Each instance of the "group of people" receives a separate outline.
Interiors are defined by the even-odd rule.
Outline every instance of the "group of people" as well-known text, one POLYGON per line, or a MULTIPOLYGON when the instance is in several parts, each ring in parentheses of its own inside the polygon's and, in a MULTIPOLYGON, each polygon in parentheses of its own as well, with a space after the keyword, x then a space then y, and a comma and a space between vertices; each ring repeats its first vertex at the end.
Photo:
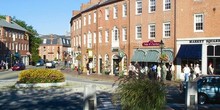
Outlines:
MULTIPOLYGON (((202 74, 201 70, 199 66, 199 64, 192 65, 194 64, 192 62, 189 67, 188 64, 185 64, 184 68, 183 69, 184 77, 184 81, 187 82, 190 80, 192 80, 201 75, 202 74)), ((214 74, 214 68, 212 67, 212 63, 210 63, 208 67, 208 74, 214 74)))
POLYGON ((145 74, 150 78, 148 79, 153 79, 161 81, 169 80, 173 80, 174 77, 173 77, 175 69, 174 65, 171 63, 167 64, 167 65, 164 63, 153 64, 149 66, 146 64, 141 66, 137 61, 136 63, 132 64, 131 62, 128 69, 130 75, 130 73, 135 73, 137 76, 140 72, 141 74, 145 74))

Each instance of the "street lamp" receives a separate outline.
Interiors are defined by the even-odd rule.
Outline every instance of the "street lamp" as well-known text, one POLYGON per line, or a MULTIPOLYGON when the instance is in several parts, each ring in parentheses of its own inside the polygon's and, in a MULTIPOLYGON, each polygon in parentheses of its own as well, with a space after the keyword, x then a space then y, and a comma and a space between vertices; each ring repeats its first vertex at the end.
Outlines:
MULTIPOLYGON (((160 42, 161 55, 162 58, 162 49, 164 48, 164 44, 162 39, 160 42)), ((160 59, 161 63, 162 65, 162 59, 160 59)))

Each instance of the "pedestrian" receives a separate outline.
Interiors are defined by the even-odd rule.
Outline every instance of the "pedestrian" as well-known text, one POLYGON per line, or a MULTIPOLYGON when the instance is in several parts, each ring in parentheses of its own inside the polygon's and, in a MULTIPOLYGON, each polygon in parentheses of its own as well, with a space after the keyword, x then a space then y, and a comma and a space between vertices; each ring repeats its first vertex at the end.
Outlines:
POLYGON ((214 68, 212 67, 212 63, 209 63, 208 72, 208 74, 212 75, 213 73, 214 75, 214 68))
POLYGON ((188 64, 185 64, 185 67, 183 69, 184 75, 184 79, 185 77, 184 81, 187 82, 189 81, 190 71, 190 67, 189 69, 188 64))
POLYGON ((175 80, 174 73, 175 75, 175 67, 173 63, 171 63, 171 69, 170 67, 171 70, 172 80, 175 80))
POLYGON ((161 64, 159 64, 157 68, 157 80, 160 81, 161 81, 161 64))
POLYGON ((91 75, 89 73, 89 61, 86 65, 87 73, 87 75, 91 75))
POLYGON ((162 67, 161 75, 162 79, 161 81, 163 82, 166 81, 167 72, 167 68, 165 64, 163 62, 162 67))
POLYGON ((91 60, 89 63, 89 74, 92 74, 93 65, 91 60))
POLYGON ((194 69, 195 76, 193 73, 193 79, 194 79, 200 75, 201 73, 201 71, 199 67, 199 63, 198 65, 197 63, 194 69))

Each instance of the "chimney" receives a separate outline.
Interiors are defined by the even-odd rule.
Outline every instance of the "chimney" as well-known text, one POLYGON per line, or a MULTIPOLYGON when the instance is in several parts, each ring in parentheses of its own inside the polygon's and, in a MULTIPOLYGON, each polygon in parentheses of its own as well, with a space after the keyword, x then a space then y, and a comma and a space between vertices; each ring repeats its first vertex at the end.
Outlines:
POLYGON ((6 16, 6 21, 9 23, 11 23, 11 17, 10 16, 6 16))

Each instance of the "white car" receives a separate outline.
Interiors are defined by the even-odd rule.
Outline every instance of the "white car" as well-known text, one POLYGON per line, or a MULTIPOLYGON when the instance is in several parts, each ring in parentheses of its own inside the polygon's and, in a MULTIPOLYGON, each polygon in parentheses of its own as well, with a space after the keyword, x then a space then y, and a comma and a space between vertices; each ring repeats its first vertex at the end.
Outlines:
POLYGON ((53 61, 49 61, 45 64, 46 66, 46 68, 55 68, 55 63, 53 61))

